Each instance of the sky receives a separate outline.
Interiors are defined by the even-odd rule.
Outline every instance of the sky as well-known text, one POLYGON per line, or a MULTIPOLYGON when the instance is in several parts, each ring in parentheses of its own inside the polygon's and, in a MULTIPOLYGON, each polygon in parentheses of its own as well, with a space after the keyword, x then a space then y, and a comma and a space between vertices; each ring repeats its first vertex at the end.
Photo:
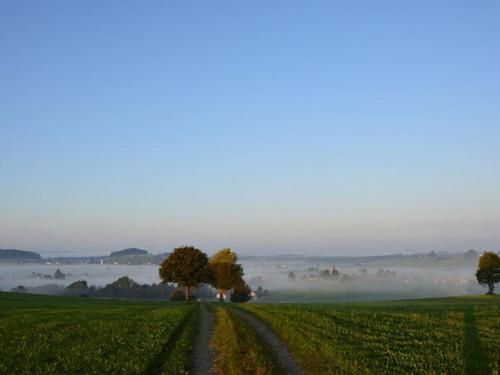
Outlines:
POLYGON ((0 9, 0 247, 41 251, 45 255, 103 254, 131 246, 161 252, 189 243, 209 253, 226 246, 242 254, 372 255, 405 252, 500 249, 500 3, 496 1, 314 1, 150 1, 93 1, 71 2, 65 1, 2 1, 0 9))

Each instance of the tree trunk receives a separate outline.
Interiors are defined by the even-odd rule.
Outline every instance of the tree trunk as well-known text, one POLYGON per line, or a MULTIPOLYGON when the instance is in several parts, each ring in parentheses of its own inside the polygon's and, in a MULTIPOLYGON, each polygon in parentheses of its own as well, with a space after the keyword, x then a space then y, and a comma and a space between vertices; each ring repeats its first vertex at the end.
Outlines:
POLYGON ((223 290, 221 289, 219 289, 219 301, 222 302, 224 301, 224 297, 223 290))
POLYGON ((489 283, 488 285, 489 289, 487 294, 490 295, 494 294, 494 283, 489 283))
POLYGON ((189 287, 187 286, 184 287, 185 301, 186 303, 189 302, 189 287))

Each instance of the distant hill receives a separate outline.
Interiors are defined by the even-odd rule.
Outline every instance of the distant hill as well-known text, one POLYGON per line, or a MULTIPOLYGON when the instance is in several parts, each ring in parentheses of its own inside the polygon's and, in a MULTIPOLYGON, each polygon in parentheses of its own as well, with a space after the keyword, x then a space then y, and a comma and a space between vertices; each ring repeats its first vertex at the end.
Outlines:
POLYGON ((28 251, 13 249, 0 249, 0 259, 3 260, 34 260, 39 261, 42 259, 40 254, 36 253, 37 252, 28 251))
POLYGON ((118 251, 112 252, 110 253, 110 257, 117 257, 135 255, 148 255, 148 252, 145 250, 140 249, 136 248, 128 248, 118 251))

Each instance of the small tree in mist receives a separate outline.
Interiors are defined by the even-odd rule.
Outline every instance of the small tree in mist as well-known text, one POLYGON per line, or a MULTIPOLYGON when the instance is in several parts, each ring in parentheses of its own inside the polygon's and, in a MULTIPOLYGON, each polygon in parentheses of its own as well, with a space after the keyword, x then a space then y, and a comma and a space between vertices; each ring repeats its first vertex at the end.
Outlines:
POLYGON ((83 280, 79 280, 72 283, 64 289, 65 294, 74 295, 79 295, 88 294, 89 292, 89 287, 87 281, 83 280))
POLYGON ((198 249, 188 246, 175 248, 169 255, 160 265, 159 274, 163 282, 168 283, 175 283, 184 288, 184 296, 185 302, 189 302, 189 292, 190 288, 194 288, 201 284, 209 281, 208 259, 207 255, 198 249))
POLYGON ((478 269, 476 273, 476 277, 478 282, 481 286, 487 286, 488 290, 487 294, 494 294, 494 284, 500 282, 500 257, 496 253, 492 252, 484 252, 479 259, 478 269))

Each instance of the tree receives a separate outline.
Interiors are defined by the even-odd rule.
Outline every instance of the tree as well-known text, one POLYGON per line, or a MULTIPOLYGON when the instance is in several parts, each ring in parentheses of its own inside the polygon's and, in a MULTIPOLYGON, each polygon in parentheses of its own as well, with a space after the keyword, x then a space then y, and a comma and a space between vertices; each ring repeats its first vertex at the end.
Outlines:
POLYGON ((116 297, 122 297, 131 298, 139 296, 141 293, 141 285, 132 279, 127 276, 123 276, 118 279, 100 289, 100 293, 101 293, 107 296, 116 297))
POLYGON ((478 252, 472 249, 469 249, 468 251, 464 253, 464 258, 467 260, 476 260, 479 256, 478 252))
POLYGON ((76 295, 88 294, 89 288, 86 280, 79 280, 72 283, 64 289, 65 294, 76 295))
POLYGON ((487 294, 494 294, 494 284, 500 282, 500 257, 496 253, 492 252, 484 252, 479 259, 478 269, 476 273, 476 277, 478 282, 481 286, 488 286, 488 290, 487 294))
POLYGON ((241 282, 243 274, 243 270, 242 265, 225 262, 216 263, 210 264, 211 279, 211 283, 217 290, 219 295, 219 299, 222 303, 224 296, 224 291, 228 290, 232 288, 236 285, 241 282))
POLYGON ((330 277, 331 275, 329 269, 324 269, 324 270, 320 272, 319 276, 322 277, 330 277))
POLYGON ((257 291, 256 289, 256 294, 258 298, 264 297, 268 295, 269 293, 267 289, 263 289, 262 286, 258 286, 257 291))
POLYGON ((175 248, 160 265, 159 273, 160 277, 164 283, 175 283, 184 288, 185 303, 189 301, 189 290, 196 287, 200 284, 209 281, 208 259, 207 255, 198 249, 188 246, 175 248))
POLYGON ((225 262, 235 264, 237 261, 237 254, 230 249, 228 248, 224 248, 213 255, 209 260, 210 264, 217 263, 225 262))
POLYGON ((230 298, 232 302, 247 302, 250 298, 251 290, 249 286, 242 280, 241 281, 241 282, 234 287, 230 298))
POLYGON ((54 274, 54 278, 57 279, 65 279, 66 274, 65 276, 64 272, 63 274, 60 269, 57 269, 55 273, 54 274))
POLYGON ((83 280, 79 280, 72 283, 64 289, 69 290, 86 290, 88 289, 88 285, 87 281, 83 280))
POLYGON ((217 289, 219 296, 219 300, 222 302, 224 298, 224 291, 231 289, 236 285, 242 283, 243 269, 241 265, 236 263, 237 259, 237 254, 230 249, 225 248, 219 251, 211 257, 209 261, 210 277, 210 283, 217 289))

